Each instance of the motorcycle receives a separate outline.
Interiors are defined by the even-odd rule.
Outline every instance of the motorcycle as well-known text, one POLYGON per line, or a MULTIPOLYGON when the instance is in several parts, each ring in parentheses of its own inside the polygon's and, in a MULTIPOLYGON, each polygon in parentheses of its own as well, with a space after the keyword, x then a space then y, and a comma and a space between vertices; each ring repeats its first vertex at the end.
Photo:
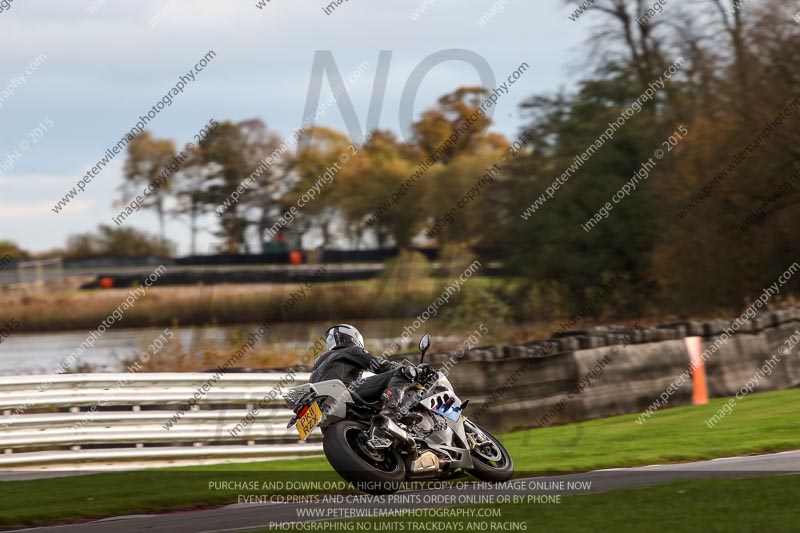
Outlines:
POLYGON ((463 415, 470 400, 460 401, 446 375, 423 363, 425 354, 430 347, 431 337, 426 333, 419 342, 420 360, 417 366, 407 360, 402 361, 405 374, 411 378, 412 384, 404 394, 414 396, 403 402, 408 409, 400 422, 380 415, 380 402, 368 402, 357 394, 355 386, 349 387, 338 379, 299 386, 287 390, 283 398, 294 414, 287 427, 295 426, 301 439, 305 441, 315 428, 322 428, 324 454, 331 465, 340 476, 364 492, 371 494, 390 494, 396 492, 405 481, 448 480, 470 474, 481 481, 496 482, 506 481, 513 476, 513 462, 508 452, 492 434, 463 415))

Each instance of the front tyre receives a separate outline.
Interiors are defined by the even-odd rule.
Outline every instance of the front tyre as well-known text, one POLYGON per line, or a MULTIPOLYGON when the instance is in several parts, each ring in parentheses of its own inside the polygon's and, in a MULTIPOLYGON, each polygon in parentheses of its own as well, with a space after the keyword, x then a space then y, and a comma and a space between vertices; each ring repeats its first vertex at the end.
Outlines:
POLYGON ((394 449, 376 451, 369 449, 366 445, 368 425, 357 421, 344 420, 326 428, 323 438, 323 448, 326 458, 337 473, 343 478, 364 492, 371 494, 391 494, 398 491, 407 477, 405 465, 398 451, 394 449))
POLYGON ((466 420, 464 426, 473 463, 473 469, 469 472, 477 479, 488 482, 501 482, 508 481, 513 475, 514 471, 513 462, 510 455, 501 443, 490 433, 470 420, 466 420))

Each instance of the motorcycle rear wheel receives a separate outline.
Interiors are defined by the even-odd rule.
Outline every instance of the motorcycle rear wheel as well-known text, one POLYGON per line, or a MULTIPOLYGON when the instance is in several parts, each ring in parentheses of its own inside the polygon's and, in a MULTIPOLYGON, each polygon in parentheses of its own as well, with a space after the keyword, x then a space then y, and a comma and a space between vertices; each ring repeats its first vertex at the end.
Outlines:
POLYGON ((365 444, 368 425, 359 421, 344 420, 326 428, 323 438, 323 448, 326 458, 337 473, 360 490, 369 494, 392 494, 399 490, 406 478, 406 467, 400 453, 394 448, 377 452, 368 449, 365 444))

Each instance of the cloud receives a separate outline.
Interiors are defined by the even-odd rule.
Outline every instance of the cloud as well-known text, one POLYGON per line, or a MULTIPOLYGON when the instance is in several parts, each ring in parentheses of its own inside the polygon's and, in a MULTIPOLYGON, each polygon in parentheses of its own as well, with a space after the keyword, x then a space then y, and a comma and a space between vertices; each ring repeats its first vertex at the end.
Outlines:
MULTIPOLYGON (((39 202, 41 203, 0 203, 0 217, 16 217, 37 216, 46 214, 53 215, 52 208, 54 203, 39 202)), ((85 200, 75 200, 69 203, 69 208, 59 215, 86 212, 91 206, 92 202, 85 200)))
POLYGON ((40 187, 55 186, 61 187, 72 179, 72 176, 41 174, 16 174, 18 175, 0 177, 0 185, 5 189, 9 187, 42 189, 40 187))
MULTIPOLYGON (((56 125, 14 168, 14 176, 0 176, 0 215, 5 223, 0 230, 30 249, 42 250, 62 244, 70 234, 90 231, 119 213, 112 201, 119 198, 125 157, 121 154, 60 215, 50 209, 157 100, 211 48, 219 55, 175 103, 148 126, 155 136, 185 143, 213 116, 217 120, 261 117, 283 137, 302 122, 315 52, 330 49, 343 76, 367 60, 371 69, 349 90, 359 121, 364 125, 371 104, 380 50, 394 52, 378 127, 398 131, 407 124, 399 116, 399 104, 408 76, 424 57, 446 48, 466 48, 487 57, 499 81, 525 60, 534 68, 514 89, 495 114, 495 131, 517 136, 516 105, 536 91, 554 90, 570 80, 563 73, 564 55, 590 32, 590 24, 571 24, 562 1, 510 2, 504 15, 482 29, 476 22, 494 0, 453 8, 454 2, 436 2, 415 22, 408 17, 424 0, 407 3, 349 2, 327 16, 319 3, 272 0, 265 10, 256 9, 254 0, 238 2, 163 0, 116 2, 105 0, 95 14, 86 13, 93 0, 70 2, 27 0, 2 17, 4 49, 0 59, 0 88, 43 52, 49 59, 0 110, 0 146, 24 139, 39 121, 48 116, 56 125), (168 11, 154 28, 148 22, 164 10, 168 11), (18 225, 9 217, 21 217, 18 225)), ((438 66, 427 76, 416 99, 416 115, 458 86, 476 84, 476 73, 468 64, 449 62, 438 66)), ((321 123, 340 130, 347 129, 338 107, 332 106, 321 123)), ((158 230, 154 213, 140 213, 132 224, 140 230, 158 230)), ((168 236, 187 247, 188 233, 175 223, 168 236)), ((329 94, 328 80, 324 80, 322 100, 329 94)), ((582 50, 576 50, 576 58, 584 59, 582 50)))

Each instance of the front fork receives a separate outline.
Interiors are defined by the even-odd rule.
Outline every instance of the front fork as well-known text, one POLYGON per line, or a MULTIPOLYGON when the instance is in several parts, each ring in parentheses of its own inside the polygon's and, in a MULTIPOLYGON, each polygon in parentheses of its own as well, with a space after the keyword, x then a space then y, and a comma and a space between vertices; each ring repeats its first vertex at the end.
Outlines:
POLYGON ((472 450, 491 442, 491 441, 481 430, 465 417, 464 425, 466 437, 470 448, 472 450))

